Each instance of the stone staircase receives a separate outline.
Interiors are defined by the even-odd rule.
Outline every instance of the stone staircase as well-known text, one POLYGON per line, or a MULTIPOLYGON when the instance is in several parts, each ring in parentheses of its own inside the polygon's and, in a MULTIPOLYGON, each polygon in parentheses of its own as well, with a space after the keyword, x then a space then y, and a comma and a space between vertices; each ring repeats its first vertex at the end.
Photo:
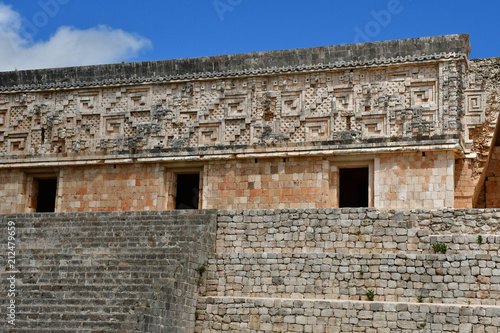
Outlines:
MULTIPOLYGON (((16 327, 4 325, 5 332, 185 332, 193 331, 195 322, 194 314, 197 301, 198 268, 206 261, 207 253, 213 252, 215 232, 215 215, 213 211, 177 211, 173 212, 137 212, 70 214, 31 214, 0 217, 3 226, 11 220, 17 223, 17 272, 16 327)), ((6 275, 11 273, 2 266, 2 289, 7 290, 6 275)), ((6 237, 5 230, 1 230, 2 237, 6 237)), ((2 308, 7 305, 4 297, 2 308)), ((3 246, 2 256, 7 253, 3 246)))
POLYGON ((206 278, 198 302, 196 332, 480 332, 497 332, 500 327, 500 236, 498 223, 500 210, 414 210, 381 212, 374 209, 313 209, 307 210, 253 211, 219 211, 215 254, 209 257, 206 278))

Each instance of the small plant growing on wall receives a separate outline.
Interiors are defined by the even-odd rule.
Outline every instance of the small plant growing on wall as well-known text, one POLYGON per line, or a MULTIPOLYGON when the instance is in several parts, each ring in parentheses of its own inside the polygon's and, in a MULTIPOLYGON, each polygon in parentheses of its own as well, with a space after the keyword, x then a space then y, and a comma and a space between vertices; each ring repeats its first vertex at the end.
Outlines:
POLYGON ((421 296, 418 296, 418 301, 419 303, 423 303, 423 296, 419 295, 421 296))
POLYGON ((198 286, 201 286, 203 281, 202 282, 203 275, 206 271, 207 262, 206 261, 203 265, 196 269, 196 271, 199 275, 198 282, 198 286))
POLYGON ((478 235, 477 240, 478 244, 482 244, 483 243, 483 239, 482 235, 478 235))
POLYGON ((447 252, 447 245, 443 243, 436 243, 433 245, 433 249, 436 253, 440 252, 444 254, 447 252))
POLYGON ((367 289, 366 296, 367 297, 369 301, 373 301, 374 299, 374 291, 370 289, 368 291, 367 289))

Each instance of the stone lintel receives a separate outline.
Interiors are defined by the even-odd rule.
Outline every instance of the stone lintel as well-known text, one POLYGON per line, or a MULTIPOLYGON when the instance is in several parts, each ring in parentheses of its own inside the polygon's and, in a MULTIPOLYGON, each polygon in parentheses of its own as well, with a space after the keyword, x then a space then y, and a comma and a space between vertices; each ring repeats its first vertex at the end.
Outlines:
POLYGON ((118 154, 112 157, 102 155, 86 156, 78 155, 63 157, 24 157, 20 163, 18 159, 5 160, 0 165, 0 169, 11 168, 29 168, 52 167, 79 166, 109 164, 152 163, 164 162, 165 163, 186 162, 193 161, 204 162, 220 160, 264 158, 326 156, 390 153, 398 153, 416 151, 441 151, 450 150, 460 152, 461 147, 458 139, 449 138, 438 140, 431 140, 416 142, 395 142, 382 145, 357 144, 326 144, 319 146, 289 146, 257 149, 248 147, 229 149, 224 147, 208 151, 194 149, 188 151, 166 154, 161 151, 126 156, 118 154))

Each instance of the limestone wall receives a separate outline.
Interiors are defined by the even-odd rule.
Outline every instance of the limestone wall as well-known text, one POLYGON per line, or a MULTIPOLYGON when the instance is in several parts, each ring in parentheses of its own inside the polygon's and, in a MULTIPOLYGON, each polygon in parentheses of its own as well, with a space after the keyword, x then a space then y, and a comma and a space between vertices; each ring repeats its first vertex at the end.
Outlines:
POLYGON ((27 201, 24 195, 25 189, 26 178, 25 174, 18 169, 14 169, 7 171, 0 171, 0 214, 14 213, 19 212, 26 212, 25 208, 27 201))
POLYGON ((320 253, 361 254, 396 254, 400 253, 411 254, 433 253, 431 248, 434 243, 445 242, 449 245, 448 253, 459 254, 470 254, 470 250, 478 250, 477 236, 482 235, 481 251, 496 251, 500 226, 497 222, 500 217, 500 212, 493 210, 410 210, 383 212, 373 209, 345 209, 261 211, 255 210, 252 215, 244 211, 232 211, 219 217, 217 233, 217 253, 286 253, 291 254, 320 253))
POLYGON ((88 167, 69 167, 64 169, 60 178, 61 183, 60 204, 57 211, 67 212, 112 211, 138 211, 161 210, 164 201, 165 183, 163 177, 163 169, 153 163, 144 165, 138 164, 114 165, 107 165, 88 167))
POLYGON ((229 320, 205 322, 202 331, 207 332, 317 332, 321 333, 360 332, 378 332, 382 333, 397 332, 474 332, 496 332, 500 326, 500 312, 499 308, 479 307, 472 307, 456 305, 435 305, 412 303, 403 304, 399 303, 379 303, 335 301, 320 301, 285 299, 253 299, 235 297, 230 299, 216 298, 208 298, 207 310, 216 317, 227 318, 229 320))
POLYGON ((211 209, 260 209, 283 208, 323 208, 332 205, 330 194, 330 189, 329 162, 321 158, 276 158, 272 159, 254 159, 250 160, 210 163, 207 168, 204 195, 205 207, 211 209))
POLYGON ((239 331, 246 332, 388 332, 401 331, 416 332, 424 330, 430 332, 496 332, 500 326, 497 316, 500 312, 500 243, 499 225, 500 212, 496 210, 407 210, 381 211, 374 209, 320 209, 292 210, 219 211, 216 245, 216 253, 209 258, 207 274, 197 308, 200 314, 196 328, 197 332, 239 331), (369 301, 367 294, 373 291, 373 301, 369 301))
POLYGON ((417 303, 420 296, 426 302, 458 304, 500 305, 500 274, 499 255, 475 254, 436 254, 416 255, 392 254, 364 255, 331 253, 305 254, 272 253, 244 254, 231 254, 227 253, 210 260, 209 264, 219 267, 219 272, 207 280, 207 291, 210 296, 311 299, 344 300, 366 300, 366 290, 374 290, 376 302, 408 302, 417 303))
POLYGON ((383 154, 376 161, 374 169, 375 197, 375 206, 386 209, 431 208, 454 207, 454 152, 424 152, 393 154, 383 154))
POLYGON ((56 212, 76 212, 162 210, 175 208, 176 174, 188 170, 201 175, 201 208, 206 209, 298 209, 339 207, 339 169, 359 165, 369 169, 370 179, 368 183, 369 197, 368 205, 383 209, 424 207, 429 208, 453 207, 453 152, 426 151, 424 157, 422 152, 406 153, 366 154, 354 158, 347 155, 328 157, 259 158, 223 161, 199 162, 193 165, 197 167, 189 170, 190 164, 177 165, 166 163, 139 163, 68 166, 62 168, 14 169, 0 169, 0 213, 36 212, 32 186, 35 178, 50 175, 57 179, 56 212))

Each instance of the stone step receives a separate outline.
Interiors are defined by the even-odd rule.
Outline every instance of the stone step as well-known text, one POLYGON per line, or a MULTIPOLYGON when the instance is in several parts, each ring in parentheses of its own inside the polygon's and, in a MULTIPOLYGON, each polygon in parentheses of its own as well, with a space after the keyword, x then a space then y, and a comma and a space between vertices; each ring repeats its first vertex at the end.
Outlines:
POLYGON ((414 303, 328 300, 284 298, 214 297, 200 297, 198 304, 199 315, 195 331, 204 333, 225 331, 238 332, 312 332, 316 333, 347 332, 380 332, 384 333, 395 332, 497 332, 500 327, 500 307, 471 305, 414 303))
POLYGON ((65 285, 49 286, 42 286, 38 289, 34 288, 23 288, 26 286, 22 286, 16 291, 21 295, 33 299, 57 298, 64 299, 68 298, 97 299, 105 299, 105 297, 113 297, 114 293, 117 299, 141 299, 145 297, 154 300, 157 293, 164 290, 173 289, 192 292, 196 291, 196 285, 187 285, 183 283, 176 285, 172 283, 164 283, 156 281, 156 285, 132 285, 97 285, 91 287, 87 285, 79 287, 65 285), (132 296, 127 293, 132 293, 132 296), (68 287, 65 289, 61 288, 68 287))
MULTIPOLYGON (((65 237, 70 236, 81 240, 98 238, 110 241, 116 240, 118 241, 124 239, 133 235, 133 237, 139 239, 153 237, 166 237, 169 239, 192 239, 195 235, 184 234, 186 235, 174 235, 187 227, 179 228, 179 230, 164 228, 159 228, 155 229, 148 229, 132 231, 130 230, 115 230, 111 231, 105 230, 96 230, 89 232, 82 231, 78 228, 64 232, 56 232, 54 231, 51 238, 55 238, 57 237, 62 239, 65 237)), ((18 238, 29 240, 34 240, 47 238, 46 232, 50 232, 52 230, 45 230, 41 232, 24 232, 24 229, 18 228, 17 231, 18 238)))
MULTIPOLYGON (((132 232, 129 230, 120 231, 111 233, 97 231, 90 233, 81 232, 77 229, 72 231, 63 233, 54 233, 51 238, 64 240, 67 237, 71 237, 76 242, 83 244, 94 241, 94 242, 101 241, 108 243, 119 242, 123 242, 132 237, 137 240, 162 238, 166 241, 174 241, 183 240, 191 241, 196 236, 192 235, 188 235, 176 236, 176 234, 180 233, 175 230, 164 229, 156 230, 145 230, 141 232, 132 232)), ((17 239, 28 242, 46 239, 47 235, 43 232, 31 233, 23 233, 23 229, 17 229, 17 239)))
MULTIPOLYGON (((21 244, 15 248, 20 254, 24 253, 28 255, 47 256, 62 255, 60 256, 71 255, 77 256, 91 254, 95 256, 112 254, 117 256, 121 253, 128 255, 136 253, 139 255, 145 255, 150 254, 151 257, 161 254, 168 254, 185 253, 179 251, 184 249, 190 242, 189 241, 172 244, 167 244, 159 242, 141 242, 137 238, 128 243, 124 242, 120 243, 82 243, 73 245, 69 244, 43 244, 39 242, 37 246, 31 244, 32 248, 29 248, 27 244, 21 244), (61 247, 56 247, 58 245, 61 247)), ((200 246, 200 244, 191 244, 192 247, 200 246)))
POLYGON ((149 251, 149 249, 129 247, 124 249, 108 248, 88 248, 84 249, 80 248, 67 249, 58 253, 58 249, 36 250, 29 250, 23 249, 16 251, 16 257, 17 261, 27 264, 31 262, 43 262, 66 261, 78 260, 80 262, 91 259, 96 262, 101 261, 110 261, 108 262, 132 260, 131 261, 143 260, 146 262, 159 262, 170 259, 177 260, 188 256, 189 252, 183 252, 184 246, 175 246, 177 247, 157 248, 153 248, 149 251))
MULTIPOLYGON (((20 277, 24 275, 29 278, 33 277, 49 279, 52 278, 93 278, 98 277, 102 270, 108 270, 118 276, 122 276, 126 275, 133 276, 144 276, 147 274, 162 274, 160 273, 171 274, 177 272, 193 271, 199 267, 198 264, 194 265, 184 266, 178 263, 168 262, 152 264, 146 264, 141 261, 132 265, 123 261, 123 264, 106 265, 105 262, 101 264, 95 264, 91 266, 86 264, 78 265, 78 263, 64 266, 56 265, 24 266, 21 271, 15 273, 20 277)), ((12 273, 8 272, 0 274, 7 275, 12 273)))
POLYGON ((66 327, 66 322, 58 323, 54 323, 54 325, 46 325, 49 327, 41 327, 37 325, 37 322, 28 322, 16 321, 16 326, 20 326, 23 328, 16 328, 11 330, 7 329, 1 332, 10 333, 34 333, 32 332, 42 333, 46 332, 51 333, 115 333, 146 332, 142 329, 125 329, 121 328, 115 329, 111 328, 111 325, 106 326, 97 322, 86 324, 82 328, 82 324, 78 322, 73 323, 69 323, 70 327, 60 329, 60 327, 66 327), (59 324, 59 328, 53 328, 55 324, 59 324), (31 327, 33 328, 26 328, 31 327))
POLYGON ((130 294, 128 295, 120 293, 118 298, 108 298, 103 295, 109 296, 112 292, 102 293, 100 297, 87 298, 73 297, 66 297, 62 299, 52 298, 41 299, 33 298, 28 298, 24 299, 17 304, 16 309, 22 309, 26 313, 36 312, 37 309, 49 309, 56 307, 63 309, 70 312, 72 311, 85 312, 85 309, 98 309, 102 307, 117 308, 119 307, 123 310, 114 312, 115 313, 119 313, 124 312, 124 307, 128 307, 139 304, 145 305, 150 304, 160 305, 157 308, 165 308, 165 301, 160 297, 150 299, 146 299, 142 297, 135 297, 135 295, 130 294))
MULTIPOLYGON (((29 297, 34 297, 35 294, 57 295, 67 297, 71 297, 71 295, 76 295, 80 296, 87 295, 97 295, 99 299, 101 294, 109 294, 113 292, 120 293, 125 293, 129 291, 134 291, 134 294, 139 295, 143 293, 150 293, 156 290, 170 287, 172 283, 159 280, 151 281, 149 284, 135 284, 131 283, 123 284, 103 284, 99 283, 77 286, 69 284, 58 284, 52 285, 48 284, 32 285, 27 284, 19 285, 18 292, 24 295, 32 295, 29 297)), ((179 282, 179 288, 187 282, 179 282)), ((196 290, 195 285, 191 286, 187 285, 195 291, 196 290)), ((128 295, 124 295, 125 298, 128 295)))
MULTIPOLYGON (((169 263, 145 264, 142 261, 133 266, 132 265, 126 266, 127 263, 114 265, 96 264, 92 266, 84 264, 80 266, 77 264, 63 266, 57 265, 44 265, 28 267, 26 266, 22 268, 23 270, 18 273, 18 275, 22 274, 26 274, 26 276, 36 276, 39 278, 69 278, 73 277, 84 278, 92 278, 103 270, 115 271, 117 275, 124 274, 132 276, 135 274, 138 276, 148 274, 158 274, 163 272, 170 274, 177 271, 181 272, 186 271, 191 267, 192 271, 197 268, 192 265, 189 267, 184 267, 180 264, 169 263), (48 271, 57 273, 53 275, 41 275, 48 271), (143 269, 142 272, 138 270, 143 269)), ((9 275, 9 272, 4 273, 9 275)))
POLYGON ((21 330, 15 329, 16 333, 26 329, 26 332, 39 332, 43 331, 54 332, 58 329, 65 328, 60 332, 124 332, 129 332, 140 331, 144 324, 138 322, 141 317, 133 314, 112 314, 108 315, 100 314, 82 314, 78 315, 74 314, 60 313, 27 314, 19 313, 17 315, 19 319, 16 320, 16 326, 21 328, 21 330))
MULTIPOLYGON (((192 315, 187 316, 182 307, 177 305, 180 301, 169 305, 161 301, 154 304, 145 306, 141 304, 132 304, 115 308, 109 307, 102 307, 94 309, 82 307, 85 311, 80 308, 53 306, 46 304, 16 307, 16 328, 11 332, 90 332, 94 333, 121 332, 151 332, 155 331, 180 332, 177 327, 186 327, 187 322, 175 318, 185 317, 193 326, 195 320, 194 309, 192 315), (161 317, 152 317, 149 313, 151 306, 155 306, 155 315, 161 317), (107 313, 105 311, 115 309, 119 311, 107 313), (158 330, 159 326, 164 328, 158 330)), ((84 300, 89 304, 93 304, 93 299, 84 300)), ((190 304, 194 307, 197 304, 190 304)))
POLYGON ((154 247, 141 246, 141 245, 125 247, 116 247, 111 244, 108 246, 100 244, 100 246, 81 248, 83 247, 72 247, 39 249, 32 249, 16 248, 16 260, 33 260, 33 258, 37 261, 41 260, 78 259, 91 257, 96 260, 118 260, 122 258, 127 259, 132 259, 137 258, 151 260, 161 260, 171 258, 179 258, 187 256, 190 252, 189 249, 199 249, 203 247, 198 244, 192 244, 188 248, 188 243, 177 246, 163 246, 160 244, 154 247))
MULTIPOLYGON (((135 230, 168 228, 175 229, 181 227, 190 225, 194 227, 199 226, 206 226, 208 222, 203 218, 186 218, 175 221, 171 221, 167 218, 163 219, 153 219, 149 218, 145 219, 127 219, 129 220, 113 219, 107 220, 103 218, 99 220, 89 220, 83 219, 79 220, 73 219, 62 220, 50 219, 46 220, 25 218, 27 219, 14 219, 13 221, 18 228, 23 228, 32 232, 35 232, 41 229, 59 230, 59 232, 63 232, 67 230, 77 228, 88 231, 94 228, 98 230, 119 230, 131 227, 135 230)), ((4 218, 5 221, 10 220, 4 218)))
MULTIPOLYGON (((90 332, 94 333, 115 332, 174 332, 193 331, 199 276, 196 271, 203 263, 208 254, 213 252, 215 235, 216 215, 207 211, 184 211, 180 212, 133 212, 65 214, 23 214, 12 216, 0 215, 0 224, 12 220, 16 222, 16 268, 21 272, 16 272, 16 332, 90 332)), ((0 284, 3 290, 8 290, 10 285, 6 277, 12 274, 5 265, 0 268, 0 284)), ((0 244, 0 259, 6 260, 7 252, 6 241, 0 244)), ((7 239, 7 228, 0 228, 0 238, 7 239)), ((9 300, 5 296, 0 302, 0 306, 5 307, 9 300)))
MULTIPOLYGON (((149 219, 147 220, 109 220, 103 219, 98 221, 80 220, 82 221, 68 219, 64 221, 50 220, 27 220, 19 219, 13 219, 17 228, 24 229, 28 232, 35 233, 41 230, 57 231, 61 233, 74 229, 80 229, 88 232, 93 230, 100 231, 127 230, 128 226, 134 230, 171 229, 176 230, 182 227, 190 226, 195 227, 207 227, 206 221, 201 218, 187 218, 173 222, 167 219, 169 218, 154 220, 149 219)), ((10 222, 10 219, 3 219, 10 222)))
POLYGON ((406 254, 373 254, 369 255, 333 254, 291 254, 259 253, 249 254, 228 253, 216 255, 208 261, 205 287, 207 296, 261 297, 366 300, 368 291, 372 290, 377 301, 393 301, 416 302, 420 299, 426 302, 458 304, 500 304, 500 256, 484 254, 406 254))

